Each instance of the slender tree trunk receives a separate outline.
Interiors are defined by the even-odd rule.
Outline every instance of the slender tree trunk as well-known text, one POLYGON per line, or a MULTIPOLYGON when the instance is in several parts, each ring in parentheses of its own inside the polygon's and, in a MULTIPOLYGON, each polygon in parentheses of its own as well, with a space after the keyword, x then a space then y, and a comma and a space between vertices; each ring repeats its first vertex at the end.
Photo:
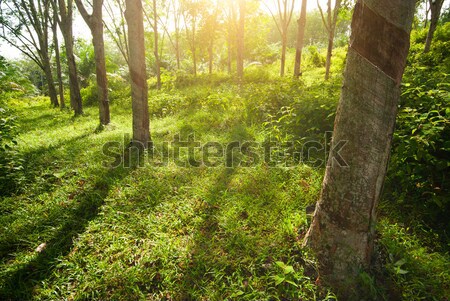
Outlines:
POLYGON ((244 71, 244 48, 245 26, 245 13, 246 7, 245 0, 239 0, 239 23, 237 35, 237 71, 238 79, 241 80, 243 79, 244 71))
POLYGON ((42 50, 42 59, 44 68, 44 72, 45 74, 48 87, 48 91, 51 102, 54 108, 59 106, 56 89, 54 84, 52 71, 51 69, 51 65, 48 53, 45 49, 43 52, 42 50))
POLYGON ((179 31, 176 32, 175 42, 176 48, 175 46, 177 66, 177 70, 180 70, 180 55, 179 38, 179 31))
POLYGON ((338 107, 330 152, 320 198, 316 208, 311 226, 306 236, 305 242, 315 253, 319 261, 319 271, 321 280, 333 286, 343 300, 361 300, 361 296, 368 292, 358 292, 358 274, 369 267, 373 248, 377 207, 386 173, 400 92, 400 84, 409 48, 409 37, 415 9, 415 0, 359 0, 356 5, 352 23, 352 30, 340 102, 338 107))
POLYGON ((161 73, 159 49, 158 38, 158 21, 157 23, 158 18, 156 2, 156 0, 153 0, 153 11, 154 21, 153 25, 154 33, 154 51, 156 67, 157 87, 158 91, 161 87, 161 73))
POLYGON ((322 18, 328 33, 328 45, 327 50, 326 63, 325 67, 326 69, 325 76, 325 80, 328 80, 330 75, 331 60, 334 41, 335 31, 337 22, 338 14, 341 4, 342 0, 336 0, 335 3, 334 10, 331 9, 331 0, 328 0, 327 5, 327 20, 325 21, 322 11, 319 6, 320 11, 322 15, 322 18))
POLYGON ((66 52, 68 67, 69 78, 70 94, 71 103, 73 110, 74 108, 75 115, 79 115, 83 114, 82 104, 82 100, 79 85, 77 68, 73 48, 73 38, 71 25, 63 31, 65 31, 64 37, 65 39, 65 44, 66 52))
POLYGON ((128 25, 129 47, 129 68, 131 79, 132 105, 133 119, 133 141, 142 143, 142 147, 148 147, 148 143, 150 140, 149 115, 148 110, 148 93, 146 69, 145 58, 144 28, 143 23, 143 10, 141 1, 131 0, 126 0, 126 6, 125 17, 128 25))
POLYGON ((213 70, 213 52, 214 46, 213 41, 211 41, 209 47, 208 46, 209 63, 209 74, 212 74, 213 70))
POLYGON ((90 29, 93 39, 94 54, 96 67, 96 78, 99 101, 99 117, 101 125, 106 125, 110 123, 110 115, 108 93, 108 84, 106 70, 106 66, 105 51, 103 33, 103 18, 102 16, 103 0, 94 0, 92 14, 88 14, 81 0, 75 0, 78 8, 83 18, 90 29))
POLYGON ((327 50, 326 61, 325 68, 326 66, 325 75, 325 80, 328 80, 330 75, 331 61, 333 47, 334 41, 334 32, 330 31, 329 33, 328 40, 328 45, 327 50))
POLYGON ((53 36, 54 43, 55 49, 55 55, 56 67, 58 83, 58 90, 60 98, 60 108, 63 109, 65 108, 64 89, 63 81, 62 78, 61 63, 60 58, 59 43, 57 33, 57 24, 56 17, 52 24, 53 36))
POLYGON ((232 47, 232 36, 230 30, 228 34, 227 52, 227 68, 228 74, 231 74, 232 70, 232 52, 233 54, 232 47))
POLYGON ((196 18, 193 18, 192 22, 192 37, 191 46, 191 50, 193 57, 193 70, 194 76, 197 76, 197 66, 196 47, 196 18))
POLYGON ((60 16, 60 27, 64 37, 69 77, 70 97, 71 105, 73 109, 76 116, 83 114, 82 101, 77 73, 77 68, 73 48, 73 32, 72 28, 73 16, 73 0, 67 0, 67 8, 65 0, 58 0, 60 16))
POLYGON ((302 3, 300 17, 297 22, 298 22, 297 40, 296 47, 295 65, 294 68, 294 77, 298 78, 301 74, 301 67, 302 51, 304 43, 304 35, 306 23, 306 14, 307 0, 302 0, 302 3))
POLYGON ((284 76, 285 70, 286 53, 287 43, 287 31, 286 29, 283 33, 282 40, 282 45, 281 58, 280 75, 282 77, 284 76))
POLYGON ((430 25, 427 36, 425 46, 424 52, 426 53, 430 50, 433 37, 439 20, 440 14, 440 13, 444 0, 430 0, 430 4, 431 16, 430 25))
POLYGON ((99 117, 101 125, 106 125, 110 123, 109 95, 108 94, 108 83, 106 71, 106 66, 105 51, 103 35, 103 24, 101 19, 93 21, 93 27, 92 32, 93 40, 94 52, 96 67, 96 79, 99 98, 99 117))

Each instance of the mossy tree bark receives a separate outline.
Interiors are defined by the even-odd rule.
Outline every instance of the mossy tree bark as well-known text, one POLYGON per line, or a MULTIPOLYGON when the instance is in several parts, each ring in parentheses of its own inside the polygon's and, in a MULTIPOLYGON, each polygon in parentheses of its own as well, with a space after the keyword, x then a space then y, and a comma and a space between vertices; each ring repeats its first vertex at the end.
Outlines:
POLYGON ((356 5, 352 23, 352 31, 344 76, 344 82, 335 122, 332 143, 320 198, 316 208, 311 226, 306 236, 305 243, 317 255, 321 280, 333 286, 344 300, 359 299, 359 295, 357 278, 360 271, 369 268, 375 233, 376 210, 386 173, 400 92, 400 84, 404 69, 409 48, 409 38, 416 0, 359 0, 356 5))

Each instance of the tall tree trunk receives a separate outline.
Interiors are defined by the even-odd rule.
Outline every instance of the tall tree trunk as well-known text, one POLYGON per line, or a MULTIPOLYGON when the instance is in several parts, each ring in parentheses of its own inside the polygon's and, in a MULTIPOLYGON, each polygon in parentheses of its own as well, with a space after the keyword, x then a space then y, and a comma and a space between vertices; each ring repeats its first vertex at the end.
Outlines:
POLYGON ((283 33, 282 38, 282 45, 281 58, 280 75, 282 77, 284 76, 285 70, 286 53, 287 43, 287 33, 286 29, 283 33))
POLYGON ((154 41, 154 51, 156 67, 157 87, 158 91, 161 87, 161 69, 160 64, 161 66, 160 60, 158 38, 158 21, 157 23, 158 18, 156 2, 156 0, 153 0, 153 13, 154 19, 153 17, 154 41))
POLYGON ((333 47, 334 41, 334 32, 330 31, 328 37, 328 42, 327 51, 325 69, 326 67, 325 74, 325 80, 328 80, 330 76, 331 60, 333 47))
POLYGON ((142 143, 142 147, 148 147, 148 143, 150 140, 149 115, 148 110, 148 93, 146 69, 145 58, 144 28, 143 23, 143 10, 141 1, 131 0, 126 0, 126 7, 125 16, 128 27, 128 37, 134 37, 129 39, 129 68, 131 79, 132 105, 133 119, 133 141, 142 143))
POLYGON ((212 39, 208 48, 209 64, 209 74, 212 74, 213 70, 213 52, 214 46, 213 41, 212 39))
POLYGON ((82 103, 82 99, 81 97, 76 63, 73 48, 73 32, 72 28, 73 16, 73 0, 67 0, 67 8, 65 0, 58 0, 59 6, 60 18, 60 27, 64 37, 69 77, 70 97, 71 105, 73 109, 76 116, 83 114, 82 103))
POLYGON ((335 122, 332 144, 319 201, 316 208, 311 226, 306 236, 305 242, 315 253, 319 261, 319 269, 321 280, 333 286, 341 296, 342 300, 359 300, 357 280, 359 271, 369 268, 373 246, 377 207, 386 173, 400 92, 400 85, 409 48, 409 37, 415 9, 415 0, 359 0, 356 5, 352 22, 352 30, 341 96, 335 122))
POLYGON ((92 32, 93 40, 94 52, 96 67, 96 79, 99 98, 99 117, 101 125, 106 125, 110 123, 109 95, 108 94, 108 83, 106 71, 106 66, 105 51, 103 35, 103 24, 102 19, 98 19, 100 20, 93 21, 93 27, 92 32))
POLYGON ((57 21, 56 12, 54 12, 55 16, 52 24, 53 38, 55 50, 55 56, 56 66, 58 85, 58 91, 60 98, 60 108, 63 109, 65 108, 64 89, 64 87, 62 77, 61 63, 60 58, 59 43, 57 33, 57 21))
POLYGON ((196 18, 193 18, 192 22, 192 37, 191 46, 191 50, 193 57, 193 70, 194 76, 197 76, 197 65, 196 46, 196 18))
POLYGON ((243 79, 244 71, 244 49, 245 27, 245 13, 246 7, 245 0, 239 0, 239 23, 237 35, 237 71, 238 79, 241 80, 243 79))
POLYGON ((338 14, 341 4, 342 0, 336 0, 335 3, 334 10, 331 9, 331 0, 328 0, 327 5, 327 25, 326 25, 328 33, 328 43, 326 61, 325 69, 326 67, 325 76, 325 80, 329 80, 330 72, 332 53, 334 42, 335 31, 337 22, 338 14))
POLYGON ((430 51, 432 41, 439 19, 442 6, 444 2, 444 0, 430 0, 430 4, 431 16, 430 25, 427 36, 425 46, 424 52, 426 53, 430 51))
POLYGON ((94 0, 92 14, 88 14, 81 0, 75 0, 79 11, 89 28, 90 28, 93 39, 94 54, 96 69, 96 78, 99 103, 99 119, 101 125, 106 125, 110 123, 110 115, 108 93, 108 84, 106 70, 106 64, 103 33, 103 18, 102 16, 103 0, 94 0))
POLYGON ((301 67, 302 51, 304 43, 304 35, 306 24, 306 16, 307 0, 302 0, 301 11, 300 16, 297 22, 298 24, 297 38, 296 49, 295 63, 294 70, 294 77, 298 78, 301 74, 301 67))
POLYGON ((42 59, 44 68, 44 72, 45 74, 48 87, 48 93, 53 107, 57 107, 59 106, 56 89, 54 84, 52 71, 51 69, 51 65, 48 53, 45 49, 42 52, 42 59))
POLYGON ((228 35, 227 52, 227 68, 228 74, 231 74, 232 70, 232 52, 233 54, 232 47, 232 38, 231 31, 229 31, 228 35))

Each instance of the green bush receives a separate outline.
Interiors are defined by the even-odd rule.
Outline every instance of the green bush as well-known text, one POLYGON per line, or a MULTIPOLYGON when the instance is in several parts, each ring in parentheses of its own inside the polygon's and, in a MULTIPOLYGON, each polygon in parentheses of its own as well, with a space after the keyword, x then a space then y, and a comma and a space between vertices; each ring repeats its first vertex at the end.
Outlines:
POLYGON ((450 158, 450 63, 450 22, 438 28, 431 51, 423 55, 423 30, 412 34, 414 43, 409 58, 409 63, 404 76, 401 100, 395 133, 393 139, 393 146, 387 180, 385 196, 389 203, 395 202, 397 210, 407 211, 409 216, 399 213, 408 223, 423 224, 441 234, 441 240, 446 241, 450 232, 450 225, 448 221, 448 212, 450 212, 450 164, 448 158, 450 158))

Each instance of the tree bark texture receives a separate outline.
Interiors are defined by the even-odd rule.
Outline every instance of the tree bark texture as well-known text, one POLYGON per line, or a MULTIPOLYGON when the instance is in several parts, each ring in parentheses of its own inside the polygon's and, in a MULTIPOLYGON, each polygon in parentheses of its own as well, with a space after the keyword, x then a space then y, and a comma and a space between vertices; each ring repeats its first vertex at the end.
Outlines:
POLYGON ((246 7, 245 0, 239 0, 239 22, 237 36, 237 73, 239 80, 243 80, 244 68, 244 53, 245 23, 245 13, 246 7))
POLYGON ((66 0, 58 0, 59 5, 60 19, 60 27, 64 37, 65 45, 68 67, 69 78, 70 94, 71 105, 73 109, 76 116, 83 114, 82 104, 82 100, 81 96, 76 63, 73 49, 74 45, 73 36, 73 0, 68 0, 66 5, 66 0))
POLYGON ((93 9, 92 14, 88 14, 81 0, 76 0, 76 3, 81 15, 90 29, 92 34, 96 69, 96 78, 98 93, 99 115, 100 125, 106 125, 110 123, 110 114, 108 92, 108 84, 106 70, 106 66, 105 51, 103 33, 103 19, 102 14, 103 0, 93 0, 93 9))
POLYGON ((320 197, 316 208, 311 226, 305 238, 305 244, 314 251, 319 261, 320 279, 332 285, 341 296, 342 300, 358 299, 357 278, 360 271, 369 268, 374 239, 376 211, 386 173, 400 92, 400 84, 409 48, 409 36, 415 9, 415 0, 359 0, 356 5, 352 23, 352 31, 344 76, 344 82, 335 122, 331 148, 320 197))
POLYGON ((129 48, 129 68, 131 80, 132 104, 133 119, 132 123, 133 131, 133 141, 142 143, 145 148, 150 140, 148 104, 148 93, 146 69, 143 18, 143 10, 141 1, 131 0, 126 0, 126 7, 125 16, 128 26, 129 48))
POLYGON ((298 78, 301 74, 301 69, 302 51, 304 43, 304 36, 306 24, 306 16, 307 0, 302 0, 301 10, 300 17, 297 22, 298 24, 297 38, 296 49, 295 63, 294 70, 294 77, 298 78))
POLYGON ((431 15, 430 26, 427 35, 424 52, 426 53, 430 51, 432 41, 439 19, 442 6, 444 2, 444 0, 430 0, 430 7, 431 15))

